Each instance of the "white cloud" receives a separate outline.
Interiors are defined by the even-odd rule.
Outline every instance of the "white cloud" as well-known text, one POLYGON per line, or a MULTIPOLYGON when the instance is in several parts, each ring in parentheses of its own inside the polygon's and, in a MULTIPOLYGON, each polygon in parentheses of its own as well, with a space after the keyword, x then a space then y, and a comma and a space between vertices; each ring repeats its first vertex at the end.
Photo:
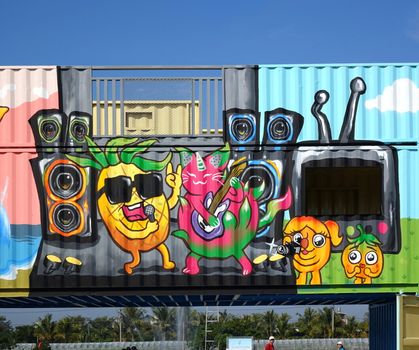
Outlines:
POLYGON ((382 112, 394 111, 400 113, 404 113, 408 112, 413 113, 419 111, 419 89, 413 81, 406 78, 395 80, 392 85, 385 87, 382 94, 365 102, 365 107, 368 109, 372 109, 376 108, 382 112))
POLYGON ((33 95, 38 97, 47 98, 49 97, 48 90, 42 87, 34 87, 32 90, 33 95))
POLYGON ((8 94, 9 92, 14 91, 16 90, 16 86, 13 84, 7 84, 0 88, 0 98, 5 98, 8 94))

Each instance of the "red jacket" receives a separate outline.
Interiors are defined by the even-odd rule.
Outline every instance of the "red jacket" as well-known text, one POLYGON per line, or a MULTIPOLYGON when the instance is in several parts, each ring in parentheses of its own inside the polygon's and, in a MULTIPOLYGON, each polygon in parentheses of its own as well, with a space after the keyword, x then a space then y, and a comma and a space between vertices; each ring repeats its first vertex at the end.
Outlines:
POLYGON ((271 342, 269 341, 265 346, 265 350, 275 350, 275 348, 273 342, 271 342))

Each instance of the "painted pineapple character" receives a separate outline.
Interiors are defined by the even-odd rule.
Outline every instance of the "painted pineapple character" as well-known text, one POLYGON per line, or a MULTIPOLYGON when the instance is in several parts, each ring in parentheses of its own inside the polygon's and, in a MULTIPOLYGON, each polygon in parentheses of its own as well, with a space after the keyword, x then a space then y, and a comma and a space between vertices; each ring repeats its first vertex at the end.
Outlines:
POLYGON ((355 277, 354 284, 372 284, 372 278, 376 278, 380 276, 382 272, 384 264, 384 257, 380 246, 382 243, 371 233, 366 232, 362 225, 357 225, 356 227, 360 233, 356 238, 348 238, 350 244, 346 246, 342 253, 341 260, 343 266, 347 277, 351 278, 355 277))
POLYGON ((81 166, 94 168, 100 171, 97 183, 98 209, 107 229, 113 240, 120 248, 132 255, 132 261, 125 263, 124 269, 127 274, 132 274, 134 268, 140 264, 142 253, 156 248, 162 256, 163 268, 172 270, 176 264, 170 260, 170 254, 165 242, 169 234, 170 210, 176 206, 179 197, 181 184, 180 165, 175 173, 170 162, 172 156, 170 152, 162 162, 143 158, 139 155, 144 152, 158 140, 150 139, 137 144, 138 138, 118 138, 110 140, 106 145, 104 153, 91 139, 86 138, 93 159, 89 159, 71 156, 66 156, 81 166), (165 181, 172 190, 171 196, 167 199, 163 191, 163 180, 160 174, 166 167, 166 176, 165 181), (123 150, 118 149, 127 145, 123 150))

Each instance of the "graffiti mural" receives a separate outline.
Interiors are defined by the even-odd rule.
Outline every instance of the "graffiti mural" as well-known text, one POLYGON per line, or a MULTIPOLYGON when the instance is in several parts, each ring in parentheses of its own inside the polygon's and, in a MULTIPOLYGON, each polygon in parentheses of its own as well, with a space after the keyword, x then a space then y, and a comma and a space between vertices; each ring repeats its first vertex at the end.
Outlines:
MULTIPOLYGON (((13 165, 13 172, 0 165, 0 249, 19 252, 13 268, 0 260, 0 292, 7 281, 19 280, 31 295, 40 295, 53 283, 61 284, 67 293, 81 294, 86 291, 103 290, 113 293, 126 288, 138 291, 198 289, 274 288, 276 293, 313 293, 312 286, 356 292, 357 288, 396 284, 412 285, 412 276, 395 273, 398 265, 419 267, 411 247, 416 239, 417 215, 406 211, 407 189, 399 180, 400 171, 414 165, 407 161, 406 144, 391 142, 370 135, 367 127, 361 135, 359 128, 369 123, 368 115, 393 109, 399 114, 417 113, 410 104, 382 106, 390 97, 388 89, 415 89, 412 80, 393 79, 384 90, 375 86, 371 94, 367 89, 368 78, 354 75, 348 85, 339 87, 319 84, 304 86, 299 95, 285 92, 279 97, 273 97, 277 82, 271 78, 263 80, 253 70, 237 76, 231 68, 225 86, 224 135, 205 138, 186 136, 174 138, 169 135, 144 137, 118 135, 107 137, 95 136, 91 108, 60 105, 58 97, 65 90, 56 80, 37 99, 31 94, 29 111, 0 98, 0 130, 9 144, 18 143, 9 136, 14 134, 13 117, 24 121, 26 140, 18 145, 33 148, 28 154, 8 149, 0 155, 0 162, 13 165), (21 211, 11 201, 23 190, 30 194, 29 203, 20 202, 21 211), (17 170, 27 182, 20 190, 17 170), (31 237, 20 241, 16 237, 29 232, 31 237), (237 93, 233 93, 235 84, 242 84, 237 93), (269 97, 260 102, 258 97, 265 94, 269 97), (18 241, 19 249, 10 248, 18 241)), ((16 91, 20 88, 0 79, 0 96, 16 91)), ((413 128, 406 133, 417 138, 413 128)))
POLYGON ((359 235, 355 238, 349 239, 350 244, 346 246, 342 253, 342 264, 344 267, 346 276, 351 279, 355 277, 354 284, 371 284, 373 278, 378 278, 381 274, 384 266, 384 256, 380 246, 382 244, 373 233, 367 233, 362 225, 357 225, 357 230, 359 231, 359 235))
POLYGON ((35 144, 28 123, 29 117, 44 106, 48 108, 58 107, 58 88, 56 67, 41 67, 36 70, 23 67, 11 71, 2 67, 0 71, 0 296, 6 290, 13 290, 13 294, 17 296, 24 296, 28 294, 29 282, 29 276, 41 242, 41 233, 39 207, 35 183, 30 164, 30 159, 34 157, 33 148, 35 144))
POLYGON ((80 158, 73 156, 66 156, 77 164, 94 168, 99 170, 97 189, 98 207, 100 215, 106 227, 114 242, 122 249, 130 253, 132 257, 132 261, 126 263, 124 267, 125 273, 132 274, 134 268, 140 264, 141 258, 141 253, 156 249, 161 253, 163 268, 170 270, 174 268, 175 264, 170 258, 170 254, 165 242, 169 234, 170 210, 176 206, 179 198, 181 182, 180 164, 175 173, 170 162, 172 154, 168 153, 167 157, 161 161, 143 158, 141 155, 158 140, 149 140, 138 143, 138 139, 118 138, 109 141, 104 152, 99 149, 93 141, 86 137, 90 152, 93 159, 80 158), (165 181, 172 190, 170 197, 166 197, 163 191, 163 178, 159 172, 166 170, 165 181), (128 146, 117 152, 121 147, 128 146))
POLYGON ((183 168, 182 174, 183 184, 187 192, 179 208, 179 230, 172 232, 174 236, 182 239, 191 251, 186 260, 183 272, 189 274, 196 274, 200 271, 198 263, 201 258, 225 259, 229 257, 234 257, 242 267, 242 275, 249 275, 252 271, 252 264, 244 250, 256 236, 258 230, 262 229, 271 222, 279 211, 288 209, 291 204, 291 194, 289 190, 283 197, 272 200, 268 203, 268 210, 263 216, 259 217, 259 207, 258 200, 263 192, 265 185, 262 179, 250 179, 244 183, 238 179, 246 167, 245 159, 239 159, 233 162, 228 172, 223 174, 230 156, 230 150, 228 144, 225 147, 203 158, 198 154, 185 149, 180 150, 183 168))
POLYGON ((311 274, 310 284, 322 284, 321 274, 321 270, 329 261, 331 254, 332 246, 338 246, 342 241, 342 237, 337 223, 331 220, 323 222, 313 217, 295 217, 290 220, 284 229, 284 244, 296 243, 300 250, 293 255, 293 261, 295 269, 299 274, 297 279, 297 283, 302 285, 307 284, 308 278, 311 274))

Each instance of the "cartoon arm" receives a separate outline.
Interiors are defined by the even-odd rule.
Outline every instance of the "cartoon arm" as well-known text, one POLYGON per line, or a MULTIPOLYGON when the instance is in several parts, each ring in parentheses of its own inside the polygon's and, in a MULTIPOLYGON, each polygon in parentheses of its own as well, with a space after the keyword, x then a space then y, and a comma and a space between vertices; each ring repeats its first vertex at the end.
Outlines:
POLYGON ((195 211, 208 223, 212 226, 216 227, 219 223, 219 221, 217 217, 211 214, 205 206, 201 199, 197 196, 191 196, 189 199, 192 206, 195 211))
POLYGON ((177 166, 176 172, 173 172, 173 167, 171 163, 168 163, 167 168, 166 182, 172 189, 172 193, 168 200, 168 204, 170 209, 174 208, 178 202, 180 193, 181 185, 182 187, 181 173, 182 169, 181 164, 177 166))
POLYGON ((242 202, 244 197, 244 193, 243 186, 241 182, 237 177, 233 177, 230 181, 230 187, 228 192, 226 196, 226 198, 238 203, 242 202))

